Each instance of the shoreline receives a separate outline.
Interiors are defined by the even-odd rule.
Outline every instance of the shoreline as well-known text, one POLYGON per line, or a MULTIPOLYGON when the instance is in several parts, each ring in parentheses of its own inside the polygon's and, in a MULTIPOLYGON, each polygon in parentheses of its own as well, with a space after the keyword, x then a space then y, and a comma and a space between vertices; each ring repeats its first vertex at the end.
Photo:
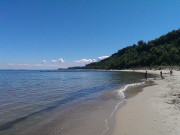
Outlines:
MULTIPOLYGON (((112 135, 179 135, 180 133, 180 96, 179 98, 180 90, 179 92, 180 85, 178 85, 178 84, 180 80, 180 72, 178 71, 173 71, 174 76, 170 76, 168 70, 163 70, 163 75, 166 79, 160 79, 160 78, 153 80, 157 85, 154 85, 143 88, 143 91, 139 93, 135 96, 126 100, 126 104, 123 106, 118 110, 117 111, 115 115, 115 125, 113 130, 112 135)), ((155 74, 159 75, 160 71, 160 70, 153 71, 149 70, 148 69, 148 74, 155 74)), ((144 70, 135 70, 137 71, 129 70, 121 70, 119 71, 134 72, 140 72, 144 73, 146 71, 144 70)))

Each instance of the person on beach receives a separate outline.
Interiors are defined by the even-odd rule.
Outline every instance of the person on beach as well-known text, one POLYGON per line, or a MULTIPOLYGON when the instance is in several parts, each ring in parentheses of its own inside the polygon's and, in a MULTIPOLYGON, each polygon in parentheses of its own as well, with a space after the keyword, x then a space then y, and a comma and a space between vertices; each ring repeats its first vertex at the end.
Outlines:
POLYGON ((162 69, 160 72, 161 79, 165 79, 164 78, 162 75, 162 69))
POLYGON ((145 78, 147 81, 147 70, 145 73, 145 78))
POLYGON ((172 68, 170 71, 170 75, 174 74, 173 73, 172 68))

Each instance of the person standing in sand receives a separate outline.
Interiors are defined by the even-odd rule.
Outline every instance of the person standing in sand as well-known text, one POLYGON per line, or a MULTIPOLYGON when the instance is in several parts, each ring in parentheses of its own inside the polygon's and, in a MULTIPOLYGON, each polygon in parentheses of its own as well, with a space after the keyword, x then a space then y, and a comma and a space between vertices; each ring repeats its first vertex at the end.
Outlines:
POLYGON ((172 68, 170 71, 170 75, 174 74, 173 73, 172 68))
POLYGON ((145 78, 147 81, 147 70, 145 73, 145 78))
POLYGON ((160 72, 161 79, 165 79, 164 78, 162 75, 162 69, 160 72))

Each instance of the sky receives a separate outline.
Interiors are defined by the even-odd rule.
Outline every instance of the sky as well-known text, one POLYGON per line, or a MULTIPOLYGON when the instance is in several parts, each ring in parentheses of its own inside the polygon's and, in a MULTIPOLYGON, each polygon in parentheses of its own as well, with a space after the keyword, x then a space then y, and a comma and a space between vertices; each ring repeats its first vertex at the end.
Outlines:
POLYGON ((180 28, 180 0, 0 0, 0 69, 50 69, 65 68, 73 66, 82 66, 89 63, 101 60, 117 52, 118 50, 136 43, 140 40, 147 42, 169 32, 180 28))

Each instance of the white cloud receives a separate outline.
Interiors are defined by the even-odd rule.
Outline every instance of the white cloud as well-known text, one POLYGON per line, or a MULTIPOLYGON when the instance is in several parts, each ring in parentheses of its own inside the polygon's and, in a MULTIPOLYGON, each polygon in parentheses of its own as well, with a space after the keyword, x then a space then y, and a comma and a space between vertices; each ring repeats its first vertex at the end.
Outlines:
POLYGON ((18 64, 16 65, 23 66, 29 66, 29 64, 18 64))
POLYGON ((40 67, 47 67, 45 66, 53 67, 57 67, 57 65, 50 65, 38 64, 33 64, 29 66, 40 67))
POLYGON ((61 58, 57 59, 59 60, 51 60, 51 62, 55 63, 59 62, 60 63, 64 63, 65 61, 61 58))
POLYGON ((97 61, 96 59, 82 59, 74 62, 79 63, 90 63, 100 61, 109 57, 110 56, 100 56, 102 57, 98 57, 97 61))
POLYGON ((42 60, 41 63, 46 63, 47 61, 46 60, 42 60))
POLYGON ((57 61, 60 63, 64 63, 64 60, 61 58, 60 57, 57 61))
POLYGON ((82 59, 74 62, 79 63, 88 63, 97 62, 97 60, 95 59, 82 59))
POLYGON ((97 58, 99 59, 97 60, 102 60, 108 58, 110 56, 102 56, 97 58))
POLYGON ((53 67, 57 67, 59 65, 51 65, 37 64, 16 64, 10 63, 7 65, 12 66, 23 66, 36 67, 44 67, 48 66, 53 67))
POLYGON ((51 62, 56 63, 57 63, 57 60, 51 60, 51 62))
POLYGON ((12 66, 16 64, 10 63, 7 64, 10 66, 12 66))
POLYGON ((29 66, 31 64, 17 64, 9 63, 8 66, 29 66))
POLYGON ((97 60, 96 59, 92 59, 92 62, 97 62, 97 60))

